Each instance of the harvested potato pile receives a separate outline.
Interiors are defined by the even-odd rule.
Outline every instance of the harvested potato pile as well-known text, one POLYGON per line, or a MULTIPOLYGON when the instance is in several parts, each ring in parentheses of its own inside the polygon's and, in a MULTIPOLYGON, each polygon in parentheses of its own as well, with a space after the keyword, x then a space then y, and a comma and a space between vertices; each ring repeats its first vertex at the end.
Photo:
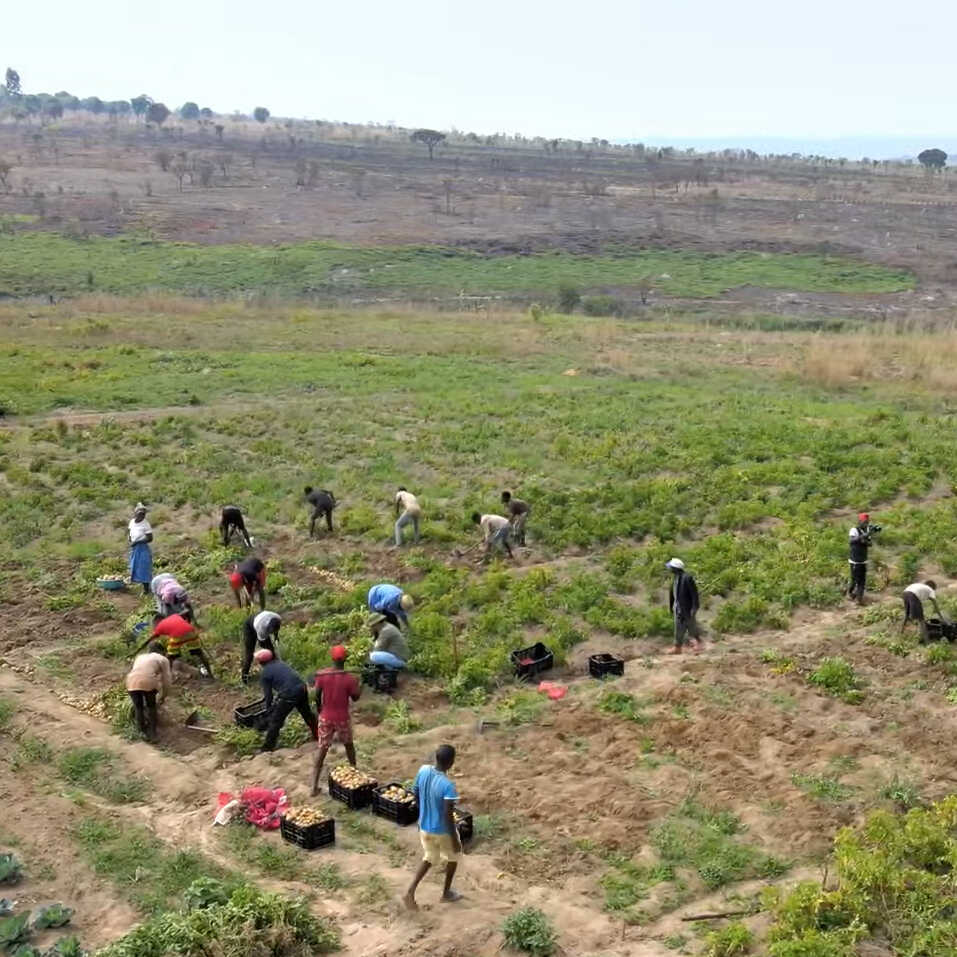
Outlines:
POLYGON ((361 787, 370 785, 374 786, 378 784, 377 780, 349 765, 339 765, 332 770, 330 776, 333 781, 342 787, 352 790, 361 787))
POLYGON ((397 803, 406 804, 410 804, 414 802, 414 795, 404 788, 398 786, 390 785, 381 791, 380 794, 383 798, 397 803))
POLYGON ((287 821, 302 827, 309 827, 315 825, 326 823, 330 818, 325 812, 318 808, 305 807, 291 810, 283 816, 287 821))

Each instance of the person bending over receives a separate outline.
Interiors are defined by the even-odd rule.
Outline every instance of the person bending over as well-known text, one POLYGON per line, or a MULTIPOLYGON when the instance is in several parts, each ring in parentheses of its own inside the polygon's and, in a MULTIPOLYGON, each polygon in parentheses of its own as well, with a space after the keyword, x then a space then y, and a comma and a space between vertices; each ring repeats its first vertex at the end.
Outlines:
POLYGON ((310 523, 310 537, 314 537, 317 519, 324 517, 328 532, 334 532, 332 517, 333 510, 336 506, 336 502, 332 492, 324 489, 315 489, 310 486, 306 486, 304 491, 305 499, 313 508, 310 523))
POLYGON ((227 547, 234 533, 238 533, 247 548, 252 548, 252 540, 247 530, 241 509, 235 506, 226 506, 222 508, 219 527, 222 539, 223 547, 227 547))

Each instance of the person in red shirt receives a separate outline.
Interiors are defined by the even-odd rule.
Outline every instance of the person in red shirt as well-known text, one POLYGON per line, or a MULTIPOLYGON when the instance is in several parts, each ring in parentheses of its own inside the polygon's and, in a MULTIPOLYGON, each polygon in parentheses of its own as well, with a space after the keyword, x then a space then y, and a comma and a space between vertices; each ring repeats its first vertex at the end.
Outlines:
POLYGON ((343 744, 348 759, 352 766, 356 767, 356 755, 353 740, 350 712, 350 702, 359 700, 361 688, 356 676, 345 671, 345 663, 348 652, 344 646, 338 645, 331 649, 333 667, 320 670, 315 677, 316 699, 319 712, 317 740, 318 748, 312 776, 312 796, 319 794, 319 777, 328 750, 335 737, 343 744))

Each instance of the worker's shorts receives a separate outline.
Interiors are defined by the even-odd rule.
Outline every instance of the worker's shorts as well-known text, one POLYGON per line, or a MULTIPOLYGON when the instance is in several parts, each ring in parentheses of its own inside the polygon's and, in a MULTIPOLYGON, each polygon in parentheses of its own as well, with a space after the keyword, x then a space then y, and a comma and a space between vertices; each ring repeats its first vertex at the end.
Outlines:
POLYGON ((320 718, 318 722, 317 743, 319 748, 329 748, 335 739, 344 745, 353 743, 353 738, 351 721, 335 722, 320 718))
POLYGON ((442 860, 450 863, 458 861, 459 854, 453 841, 451 835, 445 833, 441 834, 435 834, 420 830, 420 839, 423 850, 423 860, 432 865, 438 865, 442 860))
POLYGON ((924 621, 924 615, 922 602, 915 593, 905 591, 902 596, 905 610, 905 621, 909 621, 913 620, 920 621, 924 621))

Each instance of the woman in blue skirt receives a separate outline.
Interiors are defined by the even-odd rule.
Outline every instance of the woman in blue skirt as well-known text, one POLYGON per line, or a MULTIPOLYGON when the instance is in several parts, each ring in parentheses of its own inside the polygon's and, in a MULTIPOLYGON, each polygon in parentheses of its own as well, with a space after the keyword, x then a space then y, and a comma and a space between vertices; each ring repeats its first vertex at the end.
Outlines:
POLYGON ((129 566, 131 583, 141 583, 145 594, 149 594, 153 571, 152 555, 150 544, 153 539, 152 527, 146 519, 147 509, 144 504, 138 503, 134 511, 132 519, 129 523, 129 539, 130 549, 129 566))

